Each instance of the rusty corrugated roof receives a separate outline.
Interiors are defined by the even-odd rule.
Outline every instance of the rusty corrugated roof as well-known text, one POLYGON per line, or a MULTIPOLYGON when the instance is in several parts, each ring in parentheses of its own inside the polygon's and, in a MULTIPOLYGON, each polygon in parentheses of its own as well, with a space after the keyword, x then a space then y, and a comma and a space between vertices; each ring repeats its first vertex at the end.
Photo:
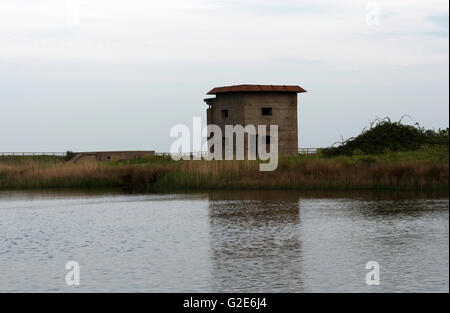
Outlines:
POLYGON ((206 94, 214 94, 232 92, 294 92, 299 93, 306 92, 306 90, 299 86, 295 85, 235 85, 231 86, 218 87, 214 88, 206 94))

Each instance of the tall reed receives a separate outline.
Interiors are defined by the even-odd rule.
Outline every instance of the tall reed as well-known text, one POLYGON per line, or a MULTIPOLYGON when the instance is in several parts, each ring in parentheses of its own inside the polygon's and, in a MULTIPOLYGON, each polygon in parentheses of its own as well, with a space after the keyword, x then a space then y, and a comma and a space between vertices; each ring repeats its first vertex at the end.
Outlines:
POLYGON ((150 160, 127 164, 119 162, 100 163, 90 162, 75 164, 56 160, 48 161, 29 159, 16 162, 7 162, 0 160, 0 189, 17 188, 87 188, 91 189, 117 187, 133 190, 175 191, 180 190, 237 189, 374 189, 419 190, 448 190, 449 172, 449 162, 438 162, 434 160, 415 160, 397 161, 343 158, 330 159, 317 157, 309 157, 303 158, 295 157, 281 159, 277 170, 272 172, 260 172, 258 161, 192 161, 150 160))

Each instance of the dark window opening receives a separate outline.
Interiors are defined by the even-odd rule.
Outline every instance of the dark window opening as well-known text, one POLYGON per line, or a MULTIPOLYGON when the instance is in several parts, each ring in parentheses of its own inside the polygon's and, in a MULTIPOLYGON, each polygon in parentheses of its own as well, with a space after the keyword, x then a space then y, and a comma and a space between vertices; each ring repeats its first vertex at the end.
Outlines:
POLYGON ((222 112, 222 118, 228 118, 228 110, 222 110, 221 114, 222 112))
POLYGON ((262 108, 261 110, 261 114, 264 116, 271 116, 272 114, 272 108, 262 108))

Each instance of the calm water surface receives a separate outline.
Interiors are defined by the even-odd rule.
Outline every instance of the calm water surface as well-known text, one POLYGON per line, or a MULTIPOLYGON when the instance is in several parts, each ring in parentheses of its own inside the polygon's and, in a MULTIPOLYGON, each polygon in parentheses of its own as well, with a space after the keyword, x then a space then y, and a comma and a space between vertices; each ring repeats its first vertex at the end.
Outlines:
POLYGON ((26 291, 77 292, 91 291, 110 292, 420 292, 449 292, 449 203, 448 196, 434 198, 377 194, 305 194, 293 192, 266 192, 214 192, 202 194, 146 195, 28 192, 0 192, 0 292, 26 291), (70 260, 78 261, 81 268, 81 286, 71 287, 65 285, 66 263, 70 260), (367 286, 365 282, 365 264, 371 260, 379 262, 381 269, 381 286, 367 286))

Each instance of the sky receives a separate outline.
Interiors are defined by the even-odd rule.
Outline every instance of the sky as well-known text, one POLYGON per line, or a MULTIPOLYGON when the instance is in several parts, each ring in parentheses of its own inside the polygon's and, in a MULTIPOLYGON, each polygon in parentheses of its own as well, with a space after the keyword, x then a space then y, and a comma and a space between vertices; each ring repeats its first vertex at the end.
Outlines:
POLYGON ((299 95, 298 117, 299 125, 299 147, 324 147, 357 134, 377 117, 387 117, 396 120, 407 114, 412 118, 403 121, 436 129, 449 127, 449 4, 447 0, 388 0, 384 1, 328 0, 271 0, 0 0, 0 152, 47 151, 152 150, 167 152, 175 139, 169 137, 170 128, 178 123, 191 126, 194 115, 206 120, 206 104, 202 101, 212 87, 241 84, 268 84, 299 85, 309 92, 299 95))

